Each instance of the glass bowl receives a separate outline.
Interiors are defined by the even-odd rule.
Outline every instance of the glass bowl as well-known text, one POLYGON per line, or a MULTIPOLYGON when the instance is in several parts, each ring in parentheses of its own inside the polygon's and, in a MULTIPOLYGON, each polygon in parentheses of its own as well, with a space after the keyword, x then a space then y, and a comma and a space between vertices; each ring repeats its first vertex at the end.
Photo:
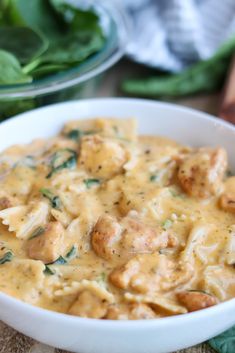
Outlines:
POLYGON ((101 24, 106 35, 106 42, 102 50, 91 56, 84 62, 75 67, 62 72, 51 75, 28 84, 6 85, 0 85, 0 121, 22 112, 28 110, 45 105, 62 101, 89 97, 94 96, 96 90, 101 82, 101 78, 100 74, 116 63, 123 55, 128 41, 129 25, 128 19, 122 8, 112 1, 112 2, 102 0, 88 3, 93 5, 100 16, 101 20, 101 24))

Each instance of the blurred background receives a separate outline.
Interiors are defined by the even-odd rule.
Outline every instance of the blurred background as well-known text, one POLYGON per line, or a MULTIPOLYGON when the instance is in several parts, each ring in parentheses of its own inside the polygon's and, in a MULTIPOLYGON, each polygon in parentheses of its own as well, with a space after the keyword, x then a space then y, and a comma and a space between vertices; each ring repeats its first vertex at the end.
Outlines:
POLYGON ((66 100, 106 96, 128 96, 141 97, 173 102, 194 107, 220 116, 227 120, 235 122, 235 71, 233 67, 233 56, 235 49, 235 0, 96 0, 33 0, 29 2, 22 0, 0 0, 0 119, 2 120, 20 112, 40 106, 66 100))

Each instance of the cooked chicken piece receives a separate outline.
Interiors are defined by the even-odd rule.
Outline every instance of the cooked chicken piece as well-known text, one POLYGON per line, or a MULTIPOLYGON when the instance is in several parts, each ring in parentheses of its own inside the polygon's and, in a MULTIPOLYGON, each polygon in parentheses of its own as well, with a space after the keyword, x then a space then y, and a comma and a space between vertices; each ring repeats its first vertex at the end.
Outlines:
POLYGON ((105 317, 105 319, 116 320, 125 320, 129 319, 133 320, 144 319, 153 319, 157 317, 158 317, 154 311, 147 305, 143 303, 131 303, 130 305, 129 303, 128 311, 125 307, 122 311, 122 309, 116 305, 111 305, 108 309, 108 311, 105 317))
POLYGON ((193 269, 191 265, 187 263, 181 263, 177 264, 169 259, 166 255, 156 253, 152 254, 138 255, 130 260, 124 265, 115 269, 110 275, 110 281, 117 287, 123 289, 135 290, 136 292, 145 293, 150 291, 155 292, 164 292, 175 288, 179 285, 185 283, 191 279, 193 275, 193 269))
MULTIPOLYGON (((109 278, 112 283, 113 284, 117 287, 122 289, 126 289, 128 288, 131 281, 134 277, 134 276, 139 274, 141 266, 141 262, 140 261, 139 256, 137 256, 129 261, 124 265, 115 269, 114 270, 111 274, 109 278)), ((143 287, 142 291, 145 292, 147 289, 145 285, 145 279, 143 283, 142 282, 140 277, 139 282, 143 287)))
POLYGON ((220 207, 226 211, 230 212, 235 213, 235 177, 231 177, 227 179, 224 184, 224 191, 220 198, 220 207))
POLYGON ((185 192, 191 196, 202 198, 207 198, 218 193, 222 185, 222 181, 227 167, 227 156, 226 151, 222 148, 201 148, 189 154, 182 163, 179 169, 178 174, 178 178, 181 185, 185 192))
POLYGON ((130 312, 129 319, 135 320, 144 319, 153 319, 157 317, 155 313, 148 305, 141 303, 132 303, 130 307, 130 312))
POLYGON ((97 222, 92 232, 91 239, 93 249, 97 255, 107 260, 116 254, 127 257, 140 253, 152 252, 163 248, 176 246, 177 240, 169 231, 165 231, 159 226, 152 227, 145 224, 138 220, 137 217, 133 217, 129 215, 125 217, 118 223, 116 219, 108 215, 103 215, 97 222))
POLYGON ((54 262, 59 256, 64 254, 65 250, 64 239, 64 229, 60 222, 50 222, 45 228, 44 230, 42 229, 41 233, 37 235, 28 241, 27 249, 29 258, 42 261, 46 264, 54 262))
POLYGON ((106 178, 110 178, 122 172, 123 170, 123 166, 127 160, 127 154, 124 148, 117 142, 101 137, 97 135, 89 135, 82 138, 79 162, 80 165, 84 165, 85 169, 95 177, 106 178))
POLYGON ((5 196, 1 197, 0 198, 0 210, 5 210, 3 209, 9 208, 13 206, 11 201, 9 197, 3 197, 5 196))
POLYGON ((177 298, 181 304, 185 306, 188 310, 190 312, 200 310, 214 305, 218 303, 215 297, 206 293, 198 291, 184 291, 182 292, 177 293, 177 298))
POLYGON ((82 317, 93 318, 98 318, 96 319, 102 318, 106 315, 107 311, 107 302, 102 301, 101 299, 94 294, 89 291, 90 290, 86 290, 82 292, 81 292, 76 300, 69 309, 68 314, 82 317))
POLYGON ((105 216, 100 217, 94 227, 92 232, 92 236, 91 240, 93 249, 97 255, 107 260, 111 258, 117 251, 116 243, 120 240, 121 232, 122 234, 122 229, 120 225, 115 218, 108 215, 103 215, 105 216))
POLYGON ((120 222, 124 230, 120 243, 121 248, 125 249, 129 254, 145 253, 154 251, 168 247, 173 247, 177 245, 177 240, 170 231, 166 231, 159 226, 152 227, 145 224, 137 219, 137 217, 133 217, 128 215, 120 222))

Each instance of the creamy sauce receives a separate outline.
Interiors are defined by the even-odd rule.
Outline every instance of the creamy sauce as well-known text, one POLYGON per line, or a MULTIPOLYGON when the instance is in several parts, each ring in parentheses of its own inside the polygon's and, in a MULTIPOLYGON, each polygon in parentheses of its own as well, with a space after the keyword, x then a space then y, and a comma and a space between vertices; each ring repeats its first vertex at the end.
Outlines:
POLYGON ((194 149, 183 146, 163 137, 137 136, 134 120, 100 119, 68 122, 59 135, 49 140, 37 140, 26 146, 12 146, 0 155, 0 279, 0 290, 24 301, 43 308, 79 316, 106 319, 150 319, 198 310, 235 297, 235 243, 235 212, 233 206, 235 202, 235 177, 225 177, 227 167, 226 152, 222 149, 194 149))

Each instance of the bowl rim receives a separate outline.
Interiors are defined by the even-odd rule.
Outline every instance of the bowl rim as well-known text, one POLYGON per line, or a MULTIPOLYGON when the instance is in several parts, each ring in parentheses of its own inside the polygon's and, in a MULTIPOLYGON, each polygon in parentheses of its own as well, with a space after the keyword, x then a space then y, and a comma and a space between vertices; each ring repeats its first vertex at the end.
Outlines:
POLYGON ((132 32, 132 23, 128 15, 124 10, 122 6, 115 1, 111 3, 107 0, 97 0, 94 5, 98 11, 104 12, 111 22, 111 32, 113 31, 116 33, 110 33, 111 36, 105 44, 104 48, 90 57, 83 63, 68 69, 62 73, 58 73, 47 76, 46 77, 27 84, 7 85, 0 85, 0 102, 5 99, 9 101, 18 98, 36 98, 37 96, 55 93, 59 91, 82 83, 102 73, 112 66, 121 59, 124 54, 129 41, 130 36, 132 32), (79 72, 79 68, 84 71, 79 72))
MULTIPOLYGON (((184 323, 193 320, 201 320, 206 316, 221 313, 225 310, 234 309, 235 307, 235 298, 232 298, 226 301, 211 307, 193 312, 166 317, 147 320, 142 319, 138 320, 107 320, 88 318, 84 318, 54 311, 35 306, 0 291, 0 303, 5 303, 12 307, 13 311, 17 307, 28 312, 30 314, 40 317, 46 317, 50 320, 55 320, 70 324, 81 324, 86 327, 97 328, 97 324, 100 329, 111 330, 115 329, 118 330, 124 329, 133 330, 140 330, 144 329, 162 327, 184 323)), ((56 107, 64 106, 68 105, 72 106, 76 106, 80 104, 88 104, 92 106, 95 104, 115 103, 116 102, 120 104, 137 103, 147 105, 157 106, 164 109, 170 109, 174 111, 182 111, 197 115, 200 119, 205 120, 220 127, 224 127, 235 134, 235 127, 230 123, 205 112, 200 111, 193 108, 178 105, 174 103, 160 102, 152 99, 120 97, 104 97, 100 98, 91 98, 57 103, 31 110, 17 115, 0 123, 0 128, 5 125, 12 124, 16 121, 29 116, 35 112, 42 112, 46 110, 52 110, 56 107)))

